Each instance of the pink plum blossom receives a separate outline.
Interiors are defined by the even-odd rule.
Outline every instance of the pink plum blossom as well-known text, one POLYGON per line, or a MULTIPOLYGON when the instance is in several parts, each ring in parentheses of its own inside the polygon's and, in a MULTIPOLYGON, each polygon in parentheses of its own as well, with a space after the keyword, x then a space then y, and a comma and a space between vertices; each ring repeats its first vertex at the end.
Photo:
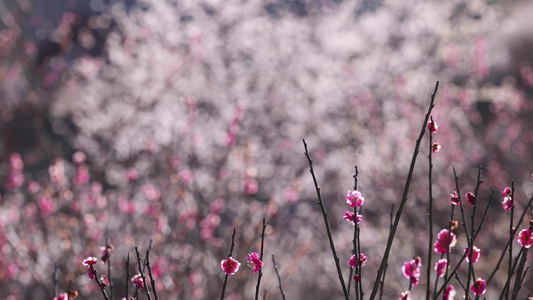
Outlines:
POLYGON ((444 293, 444 300, 453 300, 454 296, 456 295, 456 291, 455 291, 453 286, 451 285, 449 285, 446 289, 444 293))
POLYGON ((62 293, 58 296, 53 298, 53 300, 68 300, 68 296, 67 293, 62 293))
POLYGON ((511 196, 512 191, 509 187, 505 187, 503 190, 502 195, 504 197, 511 196))
POLYGON ((533 245, 533 237, 532 239, 533 232, 532 230, 528 228, 529 229, 524 229, 519 232, 517 240, 523 247, 528 248, 532 245, 533 245))
POLYGON ((241 264, 236 260, 231 257, 230 257, 226 260, 222 260, 221 263, 221 267, 226 275, 231 275, 235 274, 238 270, 241 264))
POLYGON ((486 291, 486 285, 487 287, 486 281, 480 278, 478 278, 476 282, 472 285, 471 290, 475 295, 483 295, 486 291))
POLYGON ((362 215, 360 215, 357 213, 346 211, 344 217, 343 215, 343 219, 350 223, 350 224, 355 225, 355 223, 360 224, 362 220, 362 215))
POLYGON ((447 260, 444 258, 437 261, 435 267, 435 271, 436 271, 438 276, 441 277, 443 277, 445 274, 447 267, 447 260))
POLYGON ((457 241, 456 236, 453 232, 450 235, 448 229, 442 229, 439 233, 437 237, 437 239, 434 244, 434 251, 437 253, 442 254, 446 253, 455 245, 457 241), (448 246, 448 243, 448 239, 450 239, 450 242, 448 246))
POLYGON ((503 202, 502 201, 503 208, 506 212, 507 211, 511 210, 514 206, 514 204, 512 199, 513 198, 509 196, 505 196, 503 202))
POLYGON ((399 300, 411 300, 410 293, 410 291, 405 291, 403 292, 402 292, 399 298, 399 300))
MULTIPOLYGON (((479 260, 480 254, 480 249, 475 246, 473 246, 474 252, 473 250, 472 257, 472 262, 475 263, 479 260)), ((467 248, 463 251, 466 252, 467 252, 466 259, 467 262, 471 261, 469 259, 470 255, 470 250, 471 249, 467 248)))
POLYGON ((459 205, 460 203, 460 199, 456 191, 454 191, 451 195, 450 193, 451 198, 452 199, 450 199, 453 205, 459 205))
POLYGON ((97 263, 97 258, 93 257, 88 257, 82 261, 83 266, 88 266, 93 265, 97 263))
POLYGON ((427 127, 431 132, 432 133, 436 133, 438 129, 438 126, 436 122, 432 120, 428 121, 427 127))
POLYGON ((251 253, 246 258, 246 259, 248 266, 253 269, 253 275, 261 270, 261 266, 265 265, 264 264, 260 259, 258 254, 255 252, 251 253))
POLYGON ((431 145, 431 149, 433 153, 436 153, 440 151, 441 147, 442 146, 438 143, 434 143, 431 145))
MULTIPOLYGON (((367 256, 362 253, 360 253, 359 266, 360 267, 364 266, 366 264, 367 260, 367 256)), ((353 268, 357 267, 356 266, 356 258, 355 253, 351 258, 349 262, 349 265, 353 268)))
POLYGON ((140 287, 144 287, 144 282, 141 274, 140 273, 135 275, 131 278, 131 281, 135 286, 140 287))
POLYGON ((402 271, 405 277, 411 280, 411 285, 413 285, 414 286, 418 284, 418 280, 420 276, 420 273, 421 261, 420 257, 416 257, 410 261, 406 261, 402 267, 402 271))
POLYGON ((359 191, 348 191, 345 197, 348 205, 352 207, 358 207, 363 205, 364 203, 364 199, 359 191))
POLYGON ((475 205, 475 195, 471 192, 469 192, 465 194, 466 197, 468 202, 473 206, 475 205))

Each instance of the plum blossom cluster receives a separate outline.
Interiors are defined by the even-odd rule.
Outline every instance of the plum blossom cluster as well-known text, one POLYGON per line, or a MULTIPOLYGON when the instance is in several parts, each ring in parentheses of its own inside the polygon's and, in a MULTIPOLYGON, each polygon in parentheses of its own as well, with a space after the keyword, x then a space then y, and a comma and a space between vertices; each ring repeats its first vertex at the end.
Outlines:
MULTIPOLYGON (((362 196, 361 192, 357 191, 358 190, 354 190, 352 191, 348 191, 345 197, 346 201, 346 202, 349 206, 354 208, 361 207, 364 203, 365 200, 362 196)), ((354 212, 350 211, 346 211, 344 216, 343 217, 344 220, 353 225, 357 224, 357 225, 361 223, 362 219, 362 215, 354 211, 354 212)))
MULTIPOLYGON (((229 258, 221 261, 221 267, 226 275, 234 275, 238 271, 241 264, 240 262, 231 257, 227 257, 229 258)), ((260 272, 261 268, 264 264, 260 259, 259 254, 255 252, 252 252, 246 257, 247 265, 253 270, 253 274, 260 272)))
POLYGON ((93 257, 88 257, 82 261, 83 266, 87 267, 87 275, 88 275, 90 279, 95 279, 95 275, 93 271, 91 266, 94 266, 97 262, 97 258, 93 257))
MULTIPOLYGON (((427 127, 428 129, 431 133, 432 134, 436 133, 438 129, 438 126, 436 122, 432 119, 429 121, 428 122, 427 127)), ((431 151, 434 153, 436 153, 440 151, 441 147, 442 146, 438 143, 432 143, 431 146, 431 151)))
POLYGON ((437 273, 438 276, 442 278, 445 275, 447 267, 447 259, 443 258, 444 259, 439 259, 436 263, 434 268, 437 273))
POLYGON ((440 254, 444 254, 450 251, 451 248, 457 243, 457 239, 455 234, 447 229, 443 229, 437 234, 437 239, 434 244, 434 250, 435 252, 440 254))
POLYGON ((356 255, 354 254, 351 258, 349 262, 349 264, 352 268, 356 268, 356 263, 357 263, 359 268, 365 265, 367 261, 367 257, 365 254, 361 253, 359 256, 359 260, 356 259, 356 255))
POLYGON ((504 211, 510 211, 514 206, 513 200, 512 197, 512 191, 509 187, 505 187, 502 193, 502 195, 504 198, 502 203, 504 211))
POLYGON ((467 253, 465 258, 467 262, 470 262, 470 256, 472 256, 472 262, 475 263, 479 260, 481 250, 475 246, 473 246, 473 251, 471 254, 470 248, 467 248, 463 251, 467 253))
POLYGON ((414 286, 418 285, 420 276, 421 275, 420 271, 421 265, 421 259, 420 257, 416 257, 408 261, 406 261, 402 267, 402 271, 405 277, 409 279, 410 281, 410 286, 414 286))

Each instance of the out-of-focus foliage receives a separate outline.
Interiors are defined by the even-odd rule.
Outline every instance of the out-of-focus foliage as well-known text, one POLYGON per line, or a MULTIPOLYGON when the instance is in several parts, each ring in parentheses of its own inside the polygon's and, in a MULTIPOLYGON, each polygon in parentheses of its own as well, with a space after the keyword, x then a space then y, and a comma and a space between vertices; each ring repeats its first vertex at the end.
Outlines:
MULTIPOLYGON (((123 259, 136 243, 145 249, 152 238, 159 295, 176 295, 180 298, 212 299, 219 295, 223 277, 219 261, 225 257, 233 227, 237 228, 238 240, 234 257, 243 262, 247 253, 257 252, 262 217, 268 220, 265 257, 275 254, 289 298, 325 299, 341 295, 300 140, 305 137, 310 146, 341 258, 347 274, 352 231, 341 218, 345 209, 343 194, 353 186, 353 166, 359 166, 359 187, 366 199, 362 229, 362 250, 369 258, 363 279, 365 290, 374 278, 387 237, 390 206, 400 199, 411 154, 435 80, 442 82, 433 116, 440 128, 434 139, 443 147, 434 157, 434 194, 438 210, 447 211, 453 189, 452 162, 459 172, 462 192, 472 191, 478 164, 484 167, 482 198, 486 199, 493 185, 498 191, 515 178, 520 202, 530 195, 531 108, 533 77, 529 47, 533 40, 524 29, 530 21, 512 8, 482 1, 179 1, 140 1, 136 3, 58 1, 59 10, 40 1, 18 1, 0 2, 0 70, 2 145, 1 256, 0 275, 2 294, 37 298, 52 291, 50 275, 54 260, 59 263, 62 290, 71 279, 84 298, 99 297, 94 283, 89 283, 81 259, 98 254, 106 236, 116 248, 112 260, 116 287, 123 289, 123 259), (25 169, 12 168, 11 153, 20 153, 25 169)), ((387 274, 386 298, 395 299, 406 287, 393 278, 401 278, 400 264, 416 255, 424 256, 427 236, 427 146, 420 156, 403 225, 387 274)), ((506 238, 501 205, 494 205, 489 214, 487 232, 479 237, 485 263, 475 274, 487 277, 494 266, 492 244, 506 238)), ((249 269, 230 277, 228 299, 251 298, 255 284, 249 269)), ((270 295, 277 293, 277 280, 269 260, 265 261, 263 285, 270 295)), ((447 212, 434 219, 438 228, 446 226, 447 212)), ((466 244, 463 233, 458 230, 460 248, 466 244)), ((503 282, 496 282, 491 294, 500 290, 503 282)))

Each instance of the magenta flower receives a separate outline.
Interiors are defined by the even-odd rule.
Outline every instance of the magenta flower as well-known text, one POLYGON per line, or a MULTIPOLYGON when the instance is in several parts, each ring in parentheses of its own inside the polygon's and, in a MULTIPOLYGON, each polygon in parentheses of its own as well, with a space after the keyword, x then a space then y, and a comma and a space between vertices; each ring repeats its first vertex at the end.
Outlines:
POLYGON ((248 266, 254 270, 253 273, 254 274, 260 271, 261 270, 261 266, 265 265, 264 264, 260 259, 258 254, 255 252, 251 253, 246 258, 248 266))
POLYGON ((363 205, 364 203, 364 199, 359 191, 348 191, 345 197, 348 205, 352 207, 358 207, 363 205))
MULTIPOLYGON (((365 265, 367 261, 367 256, 362 253, 360 253, 359 266, 360 267, 364 266, 365 265)), ((355 253, 351 258, 349 262, 349 265, 353 268, 357 267, 356 266, 356 258, 355 253)))
POLYGON ((135 275, 131 278, 131 281, 135 286, 140 287, 144 287, 144 282, 141 274, 140 273, 135 275))
MULTIPOLYGON (((475 246, 473 246, 474 252, 473 250, 472 257, 472 262, 475 263, 479 260, 480 254, 480 249, 475 246)), ((467 248, 463 251, 466 252, 467 252, 466 259, 467 262, 469 262, 470 250, 471 249, 467 248)))
POLYGON ((427 127, 431 132, 432 133, 436 133, 438 129, 438 126, 436 122, 432 120, 428 121, 427 127))
POLYGON ((439 233, 437 237, 437 239, 434 244, 434 251, 437 253, 442 254, 446 253, 455 245, 457 241, 456 236, 452 231, 451 235, 448 230, 449 229, 442 229, 439 233), (448 243, 448 238, 450 241, 449 245, 448 243))
POLYGON ((453 286, 451 285, 449 285, 446 289, 444 293, 444 300, 453 300, 454 296, 456 295, 456 291, 455 291, 453 286))
POLYGON ((514 206, 514 204, 512 199, 513 198, 509 196, 505 196, 503 202, 502 201, 503 208, 506 212, 507 211, 511 210, 514 206))
POLYGON ((82 261, 83 266, 90 267, 90 265, 93 265, 97 263, 97 258, 93 257, 88 257, 82 261))
POLYGON ((410 279, 411 281, 411 285, 415 286, 418 284, 418 280, 420 276, 420 273, 421 261, 420 257, 417 257, 409 261, 406 261, 402 267, 402 271, 405 277, 410 279))
POLYGON ((58 296, 53 298, 53 300, 68 300, 68 296, 67 293, 63 293, 58 296))
POLYGON ((475 195, 471 192, 469 192, 465 194, 466 197, 468 202, 473 206, 475 205, 475 195))
POLYGON ((235 260, 231 257, 230 257, 226 260, 222 260, 221 263, 221 267, 226 275, 231 275, 235 274, 238 270, 241 264, 236 260, 235 260))
POLYGON ((357 214, 353 212, 346 211, 344 216, 343 217, 344 220, 353 225, 355 225, 355 223, 360 224, 362 220, 362 215, 357 214))
POLYGON ((431 149, 433 153, 436 153, 440 151, 441 147, 442 146, 438 143, 434 143, 431 145, 431 149))
POLYGON ((533 245, 533 240, 532 238, 533 232, 532 230, 528 228, 529 229, 524 229, 520 231, 517 239, 518 241, 523 247, 528 248, 532 245, 533 245))
POLYGON ((113 252, 114 246, 112 245, 106 245, 106 247, 101 247, 102 254, 101 258, 102 262, 102 264, 105 264, 109 259, 112 255, 112 250, 113 252))
POLYGON ((509 187, 505 187, 503 190, 502 195, 504 197, 511 196, 512 191, 509 187))
POLYGON ((444 258, 437 261, 435 267, 435 271, 436 271, 438 276, 441 277, 443 277, 445 274, 447 267, 447 260, 444 258))
POLYGON ((472 285, 471 290, 475 295, 483 295, 486 291, 486 285, 487 287, 486 281, 481 279, 482 278, 478 278, 476 282, 472 285))
POLYGON ((411 300, 410 293, 410 291, 404 291, 406 292, 402 292, 399 298, 399 300, 411 300))
POLYGON ((453 205, 459 205, 460 203, 460 199, 456 191, 453 192, 455 193, 450 194, 451 198, 452 199, 450 199, 453 205))

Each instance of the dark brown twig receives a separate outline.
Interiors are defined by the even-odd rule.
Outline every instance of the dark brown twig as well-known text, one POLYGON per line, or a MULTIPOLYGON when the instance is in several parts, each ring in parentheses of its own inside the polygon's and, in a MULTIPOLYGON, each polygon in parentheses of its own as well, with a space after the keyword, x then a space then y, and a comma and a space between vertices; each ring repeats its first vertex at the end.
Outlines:
POLYGON ((285 300, 285 296, 283 290, 280 276, 279 274, 277 265, 275 261, 274 255, 272 255, 272 259, 276 274, 278 279, 279 287, 282 297, 283 300, 285 300))
MULTIPOLYGON (((260 259, 261 263, 263 260, 263 256, 264 240, 266 225, 266 220, 267 219, 263 218, 263 224, 261 238, 261 244, 260 259)), ((256 288, 255 300, 258 300, 260 284, 262 275, 262 267, 260 267, 257 283, 256 288)))
POLYGON ((378 289, 380 279, 388 262, 389 255, 391 250, 395 235, 403 209, 406 203, 408 198, 408 194, 414 170, 416 160, 420 147, 421 141, 426 129, 427 125, 431 112, 434 107, 434 102, 438 88, 439 84, 437 80, 431 99, 430 104, 425 117, 418 139, 417 139, 410 166, 407 178, 404 189, 403 196, 397 211, 396 217, 389 236, 384 254, 379 268, 376 277, 370 297, 371 300, 375 299, 378 289))
POLYGON ((147 250, 146 253, 146 265, 148 269, 149 276, 151 281, 152 289, 156 300, 159 300, 158 295, 156 290, 155 281, 153 277, 152 270, 150 262, 149 254, 150 256, 150 250, 147 250))
POLYGON ((136 255, 137 255, 138 266, 139 272, 140 272, 146 294, 149 300, 152 300, 151 296, 143 269, 143 265, 138 248, 139 247, 135 246, 136 255))
POLYGON ((93 264, 90 264, 90 266, 91 270, 95 277, 95 281, 96 281, 103 295, 106 300, 109 300, 108 296, 98 276, 98 274, 93 264))
MULTIPOLYGON (((232 255, 233 249, 235 245, 234 238, 235 238, 236 228, 234 228, 232 235, 232 240, 230 250, 228 254, 228 258, 230 258, 232 255)), ((228 278, 229 274, 228 276, 226 273, 224 283, 223 282, 223 287, 220 300, 223 300, 225 296, 225 291, 228 278)))
POLYGON ((349 300, 349 295, 345 283, 337 254, 332 236, 331 230, 328 219, 326 209, 323 202, 321 195, 319 186, 313 169, 312 160, 307 148, 307 144, 304 139, 303 142, 306 156, 310 167, 310 172, 312 176, 316 191, 318 199, 318 203, 322 211, 323 216, 329 241, 332 252, 336 266, 339 280, 340 280, 343 292, 346 300, 349 300))

